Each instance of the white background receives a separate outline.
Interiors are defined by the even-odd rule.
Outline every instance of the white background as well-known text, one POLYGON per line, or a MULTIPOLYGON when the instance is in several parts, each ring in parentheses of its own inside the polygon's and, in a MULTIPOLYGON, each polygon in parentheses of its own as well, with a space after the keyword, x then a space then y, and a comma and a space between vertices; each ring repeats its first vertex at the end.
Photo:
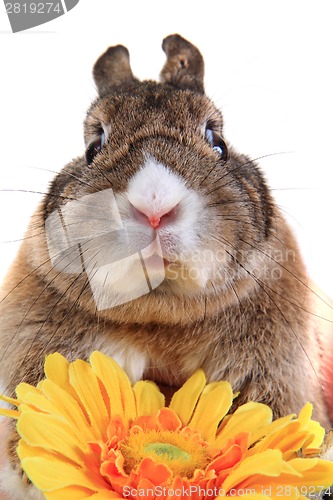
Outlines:
POLYGON ((146 1, 80 0, 79 4, 67 14, 49 23, 25 32, 12 34, 2 1, 0 8, 0 280, 15 255, 18 243, 9 243, 22 238, 28 219, 41 196, 19 190, 44 191, 55 172, 71 159, 84 151, 82 128, 84 112, 96 95, 91 73, 92 64, 108 46, 121 43, 129 47, 133 72, 140 78, 157 78, 164 62, 161 41, 166 35, 177 32, 198 45, 206 61, 206 92, 223 111, 225 120, 225 137, 239 150, 254 157, 272 155, 260 160, 277 201, 296 230, 311 276, 325 292, 333 296, 331 243, 333 195, 332 168, 332 137, 333 87, 332 64, 333 38, 333 6, 331 1, 280 1, 260 0, 195 2, 186 0, 146 1))

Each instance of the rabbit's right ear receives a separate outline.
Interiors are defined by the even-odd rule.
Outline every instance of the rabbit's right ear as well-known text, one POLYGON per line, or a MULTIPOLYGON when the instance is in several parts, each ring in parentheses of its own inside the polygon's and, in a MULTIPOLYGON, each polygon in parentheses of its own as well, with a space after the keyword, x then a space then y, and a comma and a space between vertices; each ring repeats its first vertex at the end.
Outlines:
POLYGON ((102 97, 111 92, 116 87, 122 86, 136 82, 137 80, 133 75, 130 65, 129 58, 129 53, 126 47, 118 44, 117 46, 109 47, 105 53, 101 55, 99 59, 96 62, 93 69, 93 75, 100 97, 102 97))
POLYGON ((191 43, 179 35, 175 34, 167 37, 163 40, 162 47, 167 56, 167 60, 160 75, 162 82, 168 83, 178 88, 192 90, 204 94, 204 60, 199 50, 191 43))

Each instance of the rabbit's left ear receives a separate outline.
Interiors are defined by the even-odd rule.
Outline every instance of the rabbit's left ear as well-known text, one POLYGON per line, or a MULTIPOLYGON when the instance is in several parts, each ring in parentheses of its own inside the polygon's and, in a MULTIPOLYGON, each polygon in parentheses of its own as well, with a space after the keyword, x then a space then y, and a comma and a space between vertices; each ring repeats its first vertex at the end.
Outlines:
POLYGON ((96 62, 93 69, 93 75, 100 97, 102 97, 111 92, 115 87, 124 86, 131 84, 137 81, 133 74, 130 66, 129 55, 127 48, 121 45, 116 45, 118 46, 109 47, 105 53, 101 55, 99 59, 96 62))
POLYGON ((199 50, 193 45, 179 35, 175 34, 169 36, 163 40, 162 47, 167 56, 167 60, 161 72, 161 78, 162 82, 168 83, 178 88, 196 91, 202 94, 204 93, 204 60, 199 50))

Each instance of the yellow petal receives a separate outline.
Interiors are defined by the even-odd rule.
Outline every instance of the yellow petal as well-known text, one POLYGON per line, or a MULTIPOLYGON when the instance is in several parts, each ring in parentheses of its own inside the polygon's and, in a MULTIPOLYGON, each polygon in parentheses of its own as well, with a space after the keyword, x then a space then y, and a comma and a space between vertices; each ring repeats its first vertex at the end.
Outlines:
POLYGON ((44 495, 47 500, 83 500, 87 498, 90 500, 108 500, 112 498, 122 498, 124 497, 115 492, 111 490, 101 490, 96 493, 92 493, 88 488, 84 488, 79 486, 70 486, 51 492, 45 492, 44 495))
POLYGON ((29 400, 31 393, 40 394, 40 390, 35 387, 29 384, 25 383, 21 383, 16 387, 15 391, 17 395, 19 400, 22 402, 29 404, 30 398, 29 400))
POLYGON ((322 446, 325 436, 325 429, 318 423, 320 422, 312 421, 312 420, 307 424, 306 429, 307 430, 309 435, 307 440, 304 444, 304 446, 302 449, 304 453, 308 449, 318 449, 322 446))
MULTIPOLYGON (((70 383, 69 376, 69 371, 70 363, 65 357, 57 352, 46 356, 44 367, 44 371, 47 379, 52 382, 59 387, 69 394, 81 405, 80 399, 78 395, 70 383)), ((44 385, 45 379, 36 386, 40 388, 44 385)))
POLYGON ((100 475, 81 468, 68 463, 64 463, 50 457, 49 459, 42 457, 30 457, 22 460, 22 466, 27 475, 37 488, 44 492, 50 492, 70 486, 78 486, 89 489, 94 493, 105 486, 103 479, 100 475))
POLYGON ((283 452, 285 461, 293 457, 293 452, 299 451, 308 442, 315 441, 315 437, 313 434, 309 434, 306 429, 300 429, 300 423, 296 420, 290 422, 286 425, 267 435, 252 448, 249 453, 253 454, 264 451, 267 449, 279 449, 283 452))
POLYGON ((69 459, 78 464, 83 464, 84 451, 87 449, 87 445, 76 438, 72 427, 68 424, 64 418, 58 416, 45 414, 32 411, 26 411, 21 414, 17 424, 17 429, 21 437, 31 446, 40 447, 47 450, 57 452, 69 459))
POLYGON ((29 445, 25 440, 21 438, 18 443, 18 445, 16 449, 16 451, 21 461, 25 458, 36 456, 49 458, 50 456, 50 451, 43 448, 29 445))
POLYGON ((0 393, 0 400, 4 401, 5 402, 14 406, 18 407, 20 403, 17 399, 10 398, 4 395, 1 395, 0 393))
MULTIPOLYGON (((303 475, 301 482, 301 486, 320 486, 326 488, 332 485, 333 477, 333 462, 328 461, 315 458, 310 459, 298 458, 289 461, 289 463, 292 467, 303 475)), ((300 485, 300 483, 295 482, 295 483, 290 480, 290 484, 300 485)))
POLYGON ((42 412, 53 414, 54 413, 58 414, 59 413, 57 407, 50 401, 41 393, 36 391, 30 391, 32 392, 27 392, 25 395, 25 403, 42 412))
POLYGON ((269 407, 261 403, 249 402, 239 407, 235 412, 228 420, 227 424, 217 433, 216 444, 220 447, 225 440, 234 437, 241 432, 246 432, 250 433, 250 439, 252 433, 256 433, 260 428, 269 424, 272 420, 272 412, 269 407))
MULTIPOLYGON (((70 364, 69 369, 70 384, 75 390, 81 403, 89 418, 98 439, 106 439, 106 431, 109 421, 109 417, 97 378, 90 365, 79 359, 70 364)), ((112 399, 112 394, 109 395, 112 399)))
POLYGON ((267 451, 252 457, 246 459, 233 471, 230 474, 223 483, 222 488, 228 492, 231 489, 236 487, 241 483, 252 476, 256 478, 259 476, 278 477, 280 474, 283 466, 282 453, 278 450, 267 450, 267 451))
POLYGON ((284 427, 292 420, 296 417, 295 413, 290 415, 286 416, 278 419, 258 429, 257 432, 253 432, 249 440, 249 446, 250 446, 260 439, 261 439, 265 436, 274 432, 279 429, 284 427))
MULTIPOLYGON (((89 498, 89 499, 96 498, 98 494, 94 494, 91 489, 85 488, 78 486, 69 486, 64 488, 63 488, 50 492, 45 492, 44 495, 47 500, 83 500, 89 498)), ((111 494, 110 496, 109 498, 111 498, 111 494)))
POLYGON ((312 415, 313 409, 313 407, 311 403, 308 403, 304 405, 300 412, 297 420, 304 426, 310 421, 312 415))
POLYGON ((70 363, 65 357, 58 353, 54 353, 46 356, 44 367, 45 376, 67 392, 76 395, 71 387, 69 380, 69 372, 68 374, 70 363))
POLYGON ((205 386, 206 382, 206 378, 203 370, 197 370, 172 397, 169 407, 178 415, 184 425, 187 425, 191 418, 200 396, 205 386))
POLYGON ((17 419, 18 419, 20 415, 20 411, 7 409, 3 408, 0 408, 0 415, 6 417, 17 419))
POLYGON ((133 389, 136 401, 137 415, 140 416, 154 415, 159 409, 163 408, 165 404, 165 400, 164 396, 153 382, 147 381, 139 381, 134 385, 133 389))
POLYGON ((191 420, 188 425, 191 428, 199 431, 203 439, 208 441, 212 441, 214 440, 219 423, 229 410, 232 404, 233 398, 233 392, 231 386, 228 382, 215 382, 217 383, 208 384, 204 389, 200 397, 191 420))
POLYGON ((109 408, 108 408, 110 416, 114 416, 118 415, 122 417, 126 423, 136 418, 136 407, 134 393, 129 379, 125 373, 113 359, 95 350, 90 357, 90 362, 93 370, 103 385, 109 397, 109 408))
POLYGON ((96 440, 100 434, 95 434, 95 429, 90 426, 89 422, 81 408, 77 400, 66 391, 52 381, 46 378, 40 386, 40 390, 42 391, 43 395, 53 406, 52 414, 62 416, 71 424, 76 435, 83 441, 89 441, 96 440))

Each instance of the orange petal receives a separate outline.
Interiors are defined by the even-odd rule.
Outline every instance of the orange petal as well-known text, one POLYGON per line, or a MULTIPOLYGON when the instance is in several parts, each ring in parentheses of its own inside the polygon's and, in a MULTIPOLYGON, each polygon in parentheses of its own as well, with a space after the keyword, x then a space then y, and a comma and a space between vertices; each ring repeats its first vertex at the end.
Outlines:
POLYGON ((155 485, 163 485, 172 475, 170 469, 166 466, 162 464, 157 464, 151 457, 145 457, 142 461, 138 469, 138 473, 141 477, 149 480, 155 485))
POLYGON ((248 434, 242 433, 233 440, 229 440, 231 441, 226 444, 226 447, 221 450, 221 455, 214 459, 207 467, 206 471, 213 470, 218 474, 221 471, 235 466, 238 462, 240 462, 246 451, 247 450, 248 434))
POLYGON ((158 412, 157 416, 157 420, 161 430, 178 431, 181 427, 182 423, 181 421, 175 413, 174 411, 173 411, 169 408, 163 408, 158 412))
POLYGON ((120 416, 116 416, 112 418, 111 418, 110 422, 108 426, 107 431, 108 439, 110 440, 114 437, 116 436, 118 441, 125 439, 126 435, 126 428, 124 424, 123 420, 120 416))

